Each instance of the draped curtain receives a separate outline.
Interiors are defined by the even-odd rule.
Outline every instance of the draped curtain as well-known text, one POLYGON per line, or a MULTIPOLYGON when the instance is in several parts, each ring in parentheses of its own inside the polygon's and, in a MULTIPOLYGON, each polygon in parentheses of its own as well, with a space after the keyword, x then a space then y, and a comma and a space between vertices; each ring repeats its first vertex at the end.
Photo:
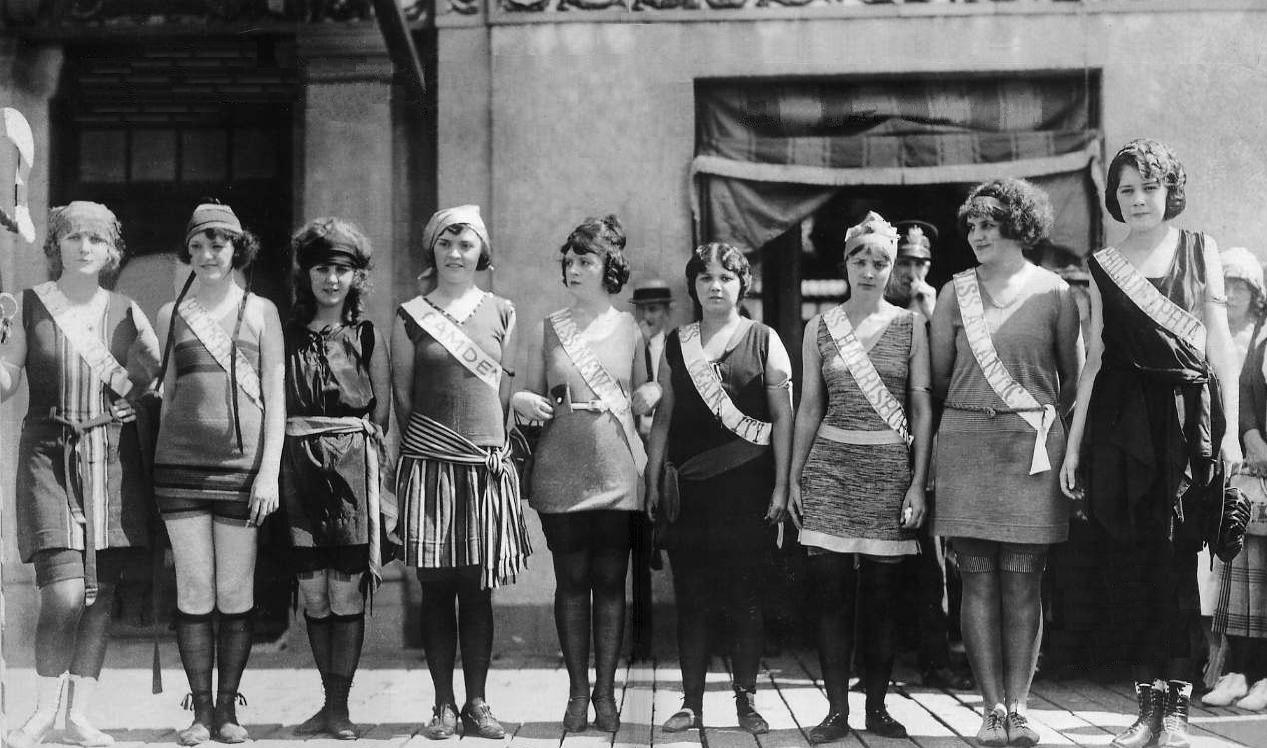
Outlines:
POLYGON ((1100 135, 1094 115, 1093 87, 1081 73, 1000 77, 852 82, 718 82, 697 86, 697 147, 691 170, 691 198, 699 238, 727 242, 753 252, 813 213, 845 186, 974 183, 998 176, 1026 177, 1050 190, 1057 213, 1057 241, 1084 255, 1094 238, 1100 135))

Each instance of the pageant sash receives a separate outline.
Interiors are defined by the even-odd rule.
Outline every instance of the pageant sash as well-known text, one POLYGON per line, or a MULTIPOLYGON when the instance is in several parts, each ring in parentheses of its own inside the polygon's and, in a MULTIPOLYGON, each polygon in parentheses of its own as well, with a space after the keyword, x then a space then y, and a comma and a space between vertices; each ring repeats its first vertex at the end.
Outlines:
POLYGON ((437 307, 420 295, 401 305, 401 309, 422 329, 430 335, 470 372, 483 381, 495 391, 500 389, 502 370, 501 364, 474 342, 465 332, 437 307))
POLYGON ((822 315, 822 321, 834 341, 837 352, 871 407, 909 447, 912 441, 904 407, 890 391, 884 383, 865 349, 857 338, 843 306, 837 306, 822 315))
POLYGON ((691 380, 706 405, 727 430, 745 441, 762 446, 770 444, 772 424, 752 418, 742 413, 729 397, 725 391, 704 354, 700 337, 699 322, 694 322, 679 328, 679 338, 684 362, 691 380))
POLYGON ((1109 277, 1129 299, 1157 324, 1191 345, 1199 351, 1204 352, 1207 332, 1201 320, 1166 297, 1115 248, 1107 247, 1092 254, 1109 277))
MULTIPOLYGON (((229 336, 223 328, 197 300, 191 296, 187 296, 177 308, 181 317, 210 354, 226 373, 231 372, 231 357, 235 354, 235 349, 229 336)), ((236 352, 236 377, 240 391, 260 410, 264 409, 260 380, 256 367, 250 363, 239 348, 236 352)))
POLYGON ((48 311, 58 329, 68 342, 70 347, 85 363, 94 376, 107 386, 119 397, 125 397, 132 390, 132 383, 126 370, 107 348, 101 336, 90 330, 76 318, 69 301, 52 280, 33 287, 34 293, 48 311))
POLYGON ((367 496, 367 525, 369 568, 374 588, 378 587, 382 580, 381 523, 385 515, 389 525, 386 529, 389 534, 395 529, 396 509, 391 502, 383 502, 380 491, 380 453, 383 441, 383 432, 371 419, 358 417, 294 416, 288 418, 286 424, 286 436, 303 437, 331 434, 363 434, 366 440, 365 461, 367 496))
POLYGON ((639 475, 646 466, 647 458, 641 439, 638 435, 629 400, 617 381, 601 364, 591 348, 582 338, 569 310, 563 309, 550 314, 548 318, 563 348, 588 386, 602 400, 606 408, 618 419, 639 475))
POLYGON ((1029 474, 1033 475, 1051 470, 1051 466, 1046 447, 1047 436, 1056 419, 1055 405, 1042 405, 1012 377, 999 358, 985 320, 982 300, 975 270, 970 269, 954 275, 954 284, 965 333, 970 347, 990 386, 1001 399, 1036 432, 1036 436, 1029 474))

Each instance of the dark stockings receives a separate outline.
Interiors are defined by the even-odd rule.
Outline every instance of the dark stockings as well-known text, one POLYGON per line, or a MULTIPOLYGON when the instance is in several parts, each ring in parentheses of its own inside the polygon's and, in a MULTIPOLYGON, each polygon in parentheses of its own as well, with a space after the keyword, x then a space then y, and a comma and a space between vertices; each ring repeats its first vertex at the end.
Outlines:
POLYGON ((331 641, 330 659, 328 667, 327 702, 337 715, 346 718, 348 706, 347 701, 353 678, 358 667, 363 645, 365 629, 365 613, 347 615, 330 615, 331 641))
POLYGON ((213 613, 193 614, 177 611, 175 622, 177 643, 182 663, 190 686, 192 706, 195 716, 195 721, 207 726, 212 724, 212 676, 215 654, 215 641, 213 623, 213 613))
POLYGON ((629 554, 624 548, 619 552, 596 552, 588 550, 553 554, 556 583, 554 614, 570 682, 570 696, 576 698, 589 696, 588 668, 590 639, 592 628, 595 653, 595 696, 607 697, 614 695, 614 679, 623 637, 626 607, 625 584, 629 554))
POLYGON ((670 553, 678 616, 677 633, 684 694, 684 706, 700 713, 709 659, 709 609, 720 608, 730 622, 731 644, 731 664, 735 688, 754 690, 764 642, 761 602, 762 579, 760 566, 734 565, 717 560, 706 560, 681 553, 670 553))
POLYGON ((481 589, 478 568, 463 568, 439 578, 422 581, 422 637, 435 694, 435 705, 456 704, 453 686, 453 678, 460 630, 460 642, 467 702, 484 698, 486 680, 490 662, 493 637, 493 620, 490 590, 481 589))
POLYGON ((254 625, 253 610, 235 614, 220 613, 216 647, 218 655, 216 710, 220 723, 237 724, 235 703, 239 696, 239 683, 250 654, 254 625))
POLYGON ((847 714, 849 710, 847 697, 851 658, 854 652, 855 623, 861 640, 859 653, 864 672, 867 711, 882 711, 894 661, 893 624, 893 598, 898 570, 898 564, 862 560, 856 569, 854 555, 829 553, 810 556, 809 565, 819 609, 817 636, 825 689, 829 700, 829 712, 847 714), (865 614, 857 621, 859 601, 865 614))

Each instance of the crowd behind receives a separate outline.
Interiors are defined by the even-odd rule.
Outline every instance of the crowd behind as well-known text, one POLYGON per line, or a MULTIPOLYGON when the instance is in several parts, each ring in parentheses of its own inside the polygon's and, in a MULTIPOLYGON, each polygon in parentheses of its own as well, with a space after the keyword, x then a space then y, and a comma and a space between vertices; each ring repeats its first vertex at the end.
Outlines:
MULTIPOLYGON (((1267 540, 1235 483, 1261 504, 1267 465, 1267 376, 1263 266, 1244 248, 1220 252, 1211 236, 1171 225, 1184 208, 1187 175, 1173 151, 1153 140, 1124 145, 1108 166, 1104 208, 1129 231, 1118 244, 1088 255, 1089 283, 1077 289, 1025 258, 1053 229, 1048 196, 1023 179, 995 179, 976 186, 958 210, 958 223, 979 264, 935 291, 925 283, 935 230, 868 213, 836 249, 847 298, 805 325, 799 402, 794 408, 791 358, 775 330, 741 313, 752 272, 742 250, 716 242, 696 247, 684 267, 694 321, 666 333, 669 287, 653 283, 634 294, 640 319, 612 304, 631 276, 618 218, 586 218, 553 256, 572 302, 529 328, 534 353, 525 372, 507 368, 519 331, 514 304, 475 285, 494 251, 477 206, 439 210, 423 228, 423 274, 433 290, 400 304, 388 331, 363 316, 373 253, 364 233, 345 218, 316 218, 293 235, 295 301, 288 320, 243 282, 260 245, 229 206, 210 201, 194 208, 178 253, 190 274, 152 326, 135 302, 101 286, 125 255, 122 226, 107 206, 78 200, 50 212, 44 248, 52 279, 23 292, 18 321, 0 348, 0 396, 12 396, 26 375, 30 406, 21 431, 16 494, 20 558, 34 566, 40 601, 35 648, 37 708, 4 744, 29 748, 47 737, 65 701, 67 743, 105 747, 113 740, 87 716, 103 665, 113 593, 124 566, 170 542, 177 583, 176 638, 194 716, 178 744, 247 741, 235 709, 252 642, 257 532, 275 511, 285 527, 324 704, 295 732, 356 739, 347 704, 365 636, 366 603, 393 559, 415 570, 422 589, 422 636, 435 699, 425 738, 504 736, 484 693, 494 639, 492 590, 515 580, 532 552, 521 500, 538 512, 554 568, 554 616, 570 684, 561 722, 572 732, 620 727, 614 682, 626 618, 626 579, 635 538, 667 551, 673 576, 683 706, 661 726, 670 733, 704 726, 703 697, 717 614, 724 616, 738 725, 757 735, 770 729, 753 703, 764 640, 761 597, 779 544, 799 542, 806 550, 828 714, 808 734, 814 744, 848 736, 850 673, 865 693, 864 730, 889 738, 907 735, 884 705, 895 659, 895 608, 903 560, 931 568, 939 606, 943 541, 962 581, 961 632, 982 702, 981 746, 1032 746, 1039 740, 1025 713, 1043 632, 1042 586, 1050 547, 1068 541, 1071 518, 1093 529, 1081 553, 1127 552, 1141 563, 1103 568, 1130 614, 1100 623, 1129 632, 1139 714, 1113 746, 1188 746, 1187 711, 1203 652, 1191 635, 1203 626, 1214 643, 1205 703, 1267 709, 1267 540), (402 429, 397 465, 382 450, 392 406, 402 429), (453 677, 460 652, 464 687, 459 701, 453 677)), ((940 661, 928 671, 951 687, 972 687, 940 661)))

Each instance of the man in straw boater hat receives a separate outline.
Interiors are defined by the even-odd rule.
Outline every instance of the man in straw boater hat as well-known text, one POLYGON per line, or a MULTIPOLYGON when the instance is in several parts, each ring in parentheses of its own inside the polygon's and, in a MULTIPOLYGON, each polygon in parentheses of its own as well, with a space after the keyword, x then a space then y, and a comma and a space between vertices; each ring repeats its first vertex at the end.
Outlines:
MULTIPOLYGON (((633 546, 633 591, 631 605, 631 619, 633 623, 632 654, 635 659, 650 658, 653 635, 652 602, 650 572, 653 567, 659 568, 661 564, 653 546, 652 529, 644 517, 636 522, 633 546)), ((669 285, 661 278, 651 278, 636 286, 632 298, 636 317, 644 339, 643 359, 647 370, 649 382, 655 382, 663 355, 666 337, 671 321, 672 295, 669 285)), ((638 419, 639 432, 644 441, 648 438, 653 420, 655 403, 649 403, 651 409, 638 419)))

